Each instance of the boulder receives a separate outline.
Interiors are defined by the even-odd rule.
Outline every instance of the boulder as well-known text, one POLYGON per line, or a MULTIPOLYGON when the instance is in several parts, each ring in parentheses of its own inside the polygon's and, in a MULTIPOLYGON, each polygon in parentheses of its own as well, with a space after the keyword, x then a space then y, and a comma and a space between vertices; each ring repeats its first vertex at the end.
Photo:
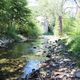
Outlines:
POLYGON ((80 70, 78 71, 77 71, 74 73, 75 77, 80 79, 80 70))
POLYGON ((19 34, 16 36, 20 38, 20 41, 18 42, 24 42, 28 40, 27 38, 22 35, 19 34))

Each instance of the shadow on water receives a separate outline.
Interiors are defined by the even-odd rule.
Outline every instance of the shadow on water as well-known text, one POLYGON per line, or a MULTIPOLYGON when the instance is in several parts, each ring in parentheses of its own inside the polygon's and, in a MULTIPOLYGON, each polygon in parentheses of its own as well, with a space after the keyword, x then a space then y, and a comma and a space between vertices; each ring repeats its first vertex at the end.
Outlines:
POLYGON ((37 59, 35 58, 39 59, 41 57, 39 56, 35 56, 35 51, 34 53, 33 46, 35 49, 34 45, 39 46, 40 44, 40 42, 38 41, 34 41, 36 42, 31 42, 17 43, 10 44, 8 48, 4 49, 0 49, 0 80, 16 80, 17 78, 17 76, 18 78, 21 73, 22 68, 27 60, 32 59, 37 59))

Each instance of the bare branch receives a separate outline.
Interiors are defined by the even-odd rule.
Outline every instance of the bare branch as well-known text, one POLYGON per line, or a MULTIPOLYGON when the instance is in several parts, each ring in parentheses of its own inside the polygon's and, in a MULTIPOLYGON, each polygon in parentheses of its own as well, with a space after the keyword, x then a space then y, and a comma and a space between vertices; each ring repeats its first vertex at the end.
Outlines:
POLYGON ((74 0, 74 1, 78 7, 79 9, 80 7, 80 6, 77 1, 78 0, 74 0))

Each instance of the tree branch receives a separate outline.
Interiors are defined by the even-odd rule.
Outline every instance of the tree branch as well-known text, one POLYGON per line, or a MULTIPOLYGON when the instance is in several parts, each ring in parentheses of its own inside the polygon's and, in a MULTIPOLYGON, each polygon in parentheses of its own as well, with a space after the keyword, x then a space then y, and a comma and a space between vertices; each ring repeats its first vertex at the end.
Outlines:
POLYGON ((78 7, 79 9, 80 7, 80 6, 77 1, 78 0, 74 0, 74 1, 78 7))

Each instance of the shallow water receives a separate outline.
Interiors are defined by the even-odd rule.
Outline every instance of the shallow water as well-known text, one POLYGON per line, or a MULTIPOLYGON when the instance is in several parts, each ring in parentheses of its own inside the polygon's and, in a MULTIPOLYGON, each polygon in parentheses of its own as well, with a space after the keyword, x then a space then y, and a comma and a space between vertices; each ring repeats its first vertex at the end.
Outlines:
POLYGON ((30 56, 35 54, 36 50, 37 51, 37 46, 38 48, 41 44, 40 45, 40 41, 36 40, 38 41, 28 42, 20 43, 16 43, 10 44, 8 48, 4 49, 0 49, 0 58, 17 58, 22 56, 22 58, 25 54, 26 56, 25 57, 29 56, 30 54, 30 56), (33 48, 35 48, 36 46, 36 49, 33 48))
POLYGON ((39 52, 39 54, 42 53, 43 49, 44 49, 44 45, 42 44, 47 40, 43 40, 39 39, 39 40, 25 42, 23 43, 14 43, 9 45, 9 47, 4 49, 5 48, 0 49, 0 80, 8 80, 6 79, 11 80, 16 80, 16 78, 20 76, 22 70, 21 70, 25 64, 27 62, 25 61, 31 60, 35 60, 44 61, 45 59, 46 58, 41 55, 37 55, 35 54, 39 52))

